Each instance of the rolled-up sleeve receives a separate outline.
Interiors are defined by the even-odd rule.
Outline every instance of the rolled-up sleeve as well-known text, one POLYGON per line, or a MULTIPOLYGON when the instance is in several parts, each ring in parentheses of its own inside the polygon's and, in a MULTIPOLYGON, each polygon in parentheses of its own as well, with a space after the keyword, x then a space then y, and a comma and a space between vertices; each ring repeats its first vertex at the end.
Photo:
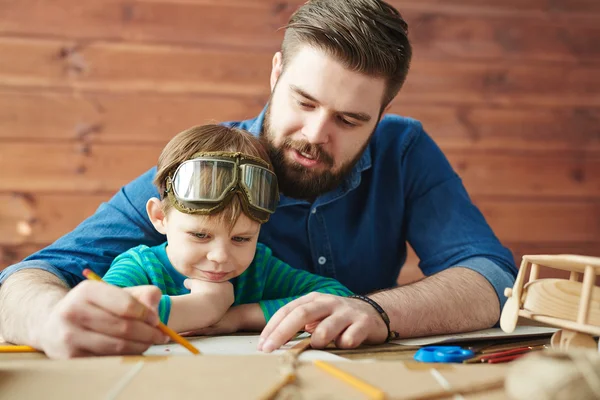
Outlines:
POLYGON ((473 257, 462 261, 455 266, 460 267, 464 267, 479 273, 494 287, 500 303, 500 308, 501 310, 507 300, 504 294, 505 287, 513 287, 515 279, 515 275, 499 265, 488 259, 483 257, 473 257))
POLYGON ((17 272, 21 270, 28 269, 37 269, 41 270, 46 271, 55 275, 61 279, 64 283, 68 285, 70 284, 70 280, 66 278, 62 271, 54 266, 48 262, 39 260, 30 260, 28 261, 24 261, 13 265, 6 268, 0 272, 0 285, 5 282, 8 277, 17 272))

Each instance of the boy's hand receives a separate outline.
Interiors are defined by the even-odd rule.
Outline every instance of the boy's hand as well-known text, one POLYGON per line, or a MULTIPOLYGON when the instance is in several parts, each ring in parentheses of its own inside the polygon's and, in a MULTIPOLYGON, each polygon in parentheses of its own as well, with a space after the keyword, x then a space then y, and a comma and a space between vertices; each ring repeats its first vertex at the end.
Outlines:
POLYGON ((171 311, 168 323, 167 325, 178 332, 185 332, 214 325, 221 320, 234 301, 234 296, 233 285, 229 282, 209 282, 196 279, 185 279, 184 286, 189 289, 192 293, 181 296, 171 296, 171 311))
POLYGON ((225 314, 221 320, 211 326, 188 332, 181 334, 184 336, 200 336, 219 335, 228 334, 236 332, 240 329, 241 320, 239 319, 239 315, 235 311, 235 307, 228 310, 225 314))
POLYGON ((189 278, 184 281, 184 286, 191 291, 192 294, 200 294, 212 297, 213 299, 227 308, 233 304, 234 300, 234 293, 233 286, 230 281, 222 282, 211 282, 195 279, 189 279, 189 278))
POLYGON ((233 333, 239 331, 244 331, 259 332, 264 328, 266 323, 263 311, 258 303, 252 303, 233 306, 227 310, 226 314, 217 322, 210 326, 184 333, 186 336, 205 335, 216 335, 233 333))

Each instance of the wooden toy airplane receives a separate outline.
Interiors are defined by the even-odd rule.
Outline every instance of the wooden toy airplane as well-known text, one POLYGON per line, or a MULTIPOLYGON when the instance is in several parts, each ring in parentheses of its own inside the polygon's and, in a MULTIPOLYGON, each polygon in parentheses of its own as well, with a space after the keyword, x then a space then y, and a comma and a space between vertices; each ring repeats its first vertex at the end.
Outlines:
POLYGON ((596 276, 600 274, 600 258, 575 255, 524 255, 513 289, 507 287, 504 293, 508 298, 501 315, 500 324, 502 330, 508 333, 514 331, 519 316, 560 328, 551 338, 552 348, 563 351, 576 347, 593 348, 597 346, 593 336, 600 336, 600 287, 595 285, 596 276), (570 271, 570 279, 538 279, 540 266, 570 271), (530 266, 529 282, 524 285, 525 277, 530 266), (583 281, 579 280, 583 273, 583 281))

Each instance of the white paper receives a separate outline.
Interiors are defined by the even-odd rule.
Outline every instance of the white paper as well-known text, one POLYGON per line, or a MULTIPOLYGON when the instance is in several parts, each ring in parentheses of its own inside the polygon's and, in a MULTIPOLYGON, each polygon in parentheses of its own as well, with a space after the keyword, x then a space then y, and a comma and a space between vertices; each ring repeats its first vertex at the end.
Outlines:
POLYGON ((462 342, 466 341, 483 340, 498 339, 521 338, 525 339, 529 336, 536 336, 547 335, 549 336, 559 329, 554 328, 531 326, 517 326, 515 330, 511 333, 506 333, 500 328, 495 328, 458 334, 442 335, 418 338, 406 339, 399 339, 390 341, 390 343, 409 346, 422 346, 434 344, 462 342))
MULTIPOLYGON (((204 354, 217 355, 261 355, 280 354, 284 351, 290 349, 297 343, 309 335, 303 334, 271 353, 264 353, 257 350, 259 335, 235 336, 224 336, 202 337, 191 339, 188 341, 204 354)), ((171 343, 164 345, 155 345, 150 348, 143 354, 147 356, 192 355, 187 349, 176 343, 171 343)), ((350 360, 325 351, 313 350, 308 349, 302 352, 299 357, 299 361, 325 360, 323 361, 350 361, 350 360)))

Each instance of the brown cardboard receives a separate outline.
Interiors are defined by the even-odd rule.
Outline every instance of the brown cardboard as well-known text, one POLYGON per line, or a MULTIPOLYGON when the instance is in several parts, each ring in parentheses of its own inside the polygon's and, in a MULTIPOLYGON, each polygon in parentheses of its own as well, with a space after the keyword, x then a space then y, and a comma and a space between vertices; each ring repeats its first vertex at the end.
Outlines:
MULTIPOLYGON (((93 358, 64 361, 14 361, 0 362, 0 399, 153 399, 258 399, 279 381, 283 357, 247 356, 199 356, 195 357, 115 357, 93 358)), ((376 362, 346 362, 334 363, 337 367, 385 391, 391 398, 400 399, 444 390, 429 369, 418 369, 407 367, 403 362, 380 361, 376 362)), ((285 390, 298 392, 306 399, 366 399, 365 395, 314 366, 312 363, 299 363, 297 384, 285 390)), ((453 388, 467 387, 472 384, 502 379, 507 367, 502 365, 455 365, 450 368, 442 368, 438 371, 453 388)), ((495 399, 504 398, 501 390, 496 392, 465 397, 469 399, 495 399)))

